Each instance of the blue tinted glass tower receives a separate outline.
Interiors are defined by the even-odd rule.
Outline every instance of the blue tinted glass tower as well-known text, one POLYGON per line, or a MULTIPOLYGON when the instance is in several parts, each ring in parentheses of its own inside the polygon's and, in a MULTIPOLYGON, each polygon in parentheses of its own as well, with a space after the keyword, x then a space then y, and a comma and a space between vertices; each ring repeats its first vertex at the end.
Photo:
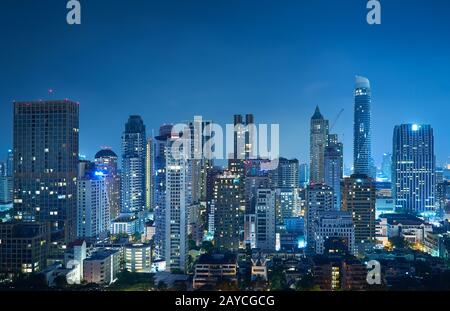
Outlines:
POLYGON ((395 199, 396 209, 398 211, 416 214, 434 210, 435 206, 435 192, 436 182, 435 175, 436 163, 434 152, 434 136, 432 127, 429 125, 405 124, 394 127, 393 144, 392 179, 393 195, 395 199))
POLYGON ((363 174, 372 177, 373 173, 371 162, 371 91, 369 79, 358 76, 356 78, 354 94, 355 101, 354 114, 354 174, 363 174))

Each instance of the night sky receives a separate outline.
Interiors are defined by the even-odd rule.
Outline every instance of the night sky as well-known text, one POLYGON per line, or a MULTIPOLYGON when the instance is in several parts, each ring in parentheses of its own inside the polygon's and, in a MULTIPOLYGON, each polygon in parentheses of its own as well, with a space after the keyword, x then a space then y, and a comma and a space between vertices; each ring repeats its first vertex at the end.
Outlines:
POLYGON ((396 0, 382 1, 382 25, 372 27, 366 23, 366 0, 294 0, 178 0, 82 0, 82 26, 69 26, 66 22, 66 0, 0 0, 0 154, 12 146, 12 101, 17 100, 58 99, 68 98, 80 102, 80 152, 91 159, 100 146, 110 146, 120 155, 121 134, 129 114, 141 114, 150 134, 164 123, 176 123, 200 115, 221 124, 231 123, 235 113, 253 113, 257 122, 280 124, 282 155, 307 161, 309 153, 309 122, 317 104, 332 124, 341 109, 346 109, 332 131, 344 136, 345 161, 348 166, 352 161, 353 93, 354 75, 368 76, 372 85, 372 115, 373 155, 379 164, 383 152, 391 152, 393 125, 404 123, 429 123, 434 127, 438 164, 444 163, 450 155, 448 119, 450 115, 450 0, 396 0), (51 96, 48 89, 56 90, 51 96))

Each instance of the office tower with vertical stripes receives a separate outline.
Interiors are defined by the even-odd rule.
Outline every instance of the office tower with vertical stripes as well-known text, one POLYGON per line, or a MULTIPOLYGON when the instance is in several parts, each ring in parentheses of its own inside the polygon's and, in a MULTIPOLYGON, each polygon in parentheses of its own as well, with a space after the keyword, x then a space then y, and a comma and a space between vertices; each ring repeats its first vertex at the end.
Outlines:
POLYGON ((341 191, 340 187, 343 176, 343 144, 338 141, 338 136, 335 134, 330 134, 328 138, 328 145, 325 149, 324 158, 324 170, 325 184, 333 188, 335 200, 334 201, 334 210, 340 210, 341 202, 341 191))
POLYGON ((415 214, 432 211, 435 209, 436 175, 435 177, 436 161, 434 150, 434 134, 433 129, 430 125, 406 124, 395 126, 393 137, 392 170, 392 180, 393 194, 397 211, 405 212, 415 214))
POLYGON ((15 219, 25 221, 51 222, 52 238, 58 241, 72 242, 76 237, 77 176, 78 166, 79 142, 79 103, 67 100, 60 100, 56 101, 14 102, 14 211, 15 219))

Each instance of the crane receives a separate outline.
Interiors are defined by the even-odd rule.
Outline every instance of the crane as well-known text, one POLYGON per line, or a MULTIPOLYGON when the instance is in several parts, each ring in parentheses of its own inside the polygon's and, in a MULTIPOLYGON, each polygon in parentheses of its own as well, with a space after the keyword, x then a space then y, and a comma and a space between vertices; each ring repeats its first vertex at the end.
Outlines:
POLYGON ((341 116, 342 114, 345 110, 346 109, 342 108, 335 119, 334 120, 330 128, 330 133, 334 127, 341 116))

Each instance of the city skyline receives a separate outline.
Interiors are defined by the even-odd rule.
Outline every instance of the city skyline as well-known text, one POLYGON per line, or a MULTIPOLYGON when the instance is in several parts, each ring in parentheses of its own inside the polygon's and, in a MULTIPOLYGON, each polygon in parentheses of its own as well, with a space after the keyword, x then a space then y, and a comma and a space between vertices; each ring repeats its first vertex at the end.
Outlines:
MULTIPOLYGON (((80 153, 92 159, 102 145, 110 145, 116 153, 120 153, 120 136, 128 115, 139 114, 147 126, 147 135, 152 136, 163 123, 177 123, 199 115, 220 124, 230 123, 230 116, 236 113, 254 113, 259 123, 280 123, 281 156, 299 159, 301 163, 308 163, 308 136, 309 118, 318 104, 326 119, 333 123, 340 110, 345 109, 332 131, 340 136, 344 145, 344 163, 349 167, 352 163, 353 86, 354 75, 368 76, 372 85, 372 154, 378 166, 384 153, 391 153, 391 146, 384 137, 391 137, 395 125, 406 123, 431 124, 435 130, 437 166, 447 162, 450 151, 444 140, 449 133, 445 118, 449 114, 450 86, 445 77, 449 67, 449 45, 441 40, 447 22, 443 11, 430 8, 423 1, 413 1, 406 8, 394 2, 383 6, 384 21, 375 31, 364 23, 364 2, 339 3, 339 14, 331 14, 338 5, 326 2, 327 11, 319 9, 324 2, 298 4, 290 2, 276 7, 268 1, 239 3, 239 13, 232 9, 238 2, 209 4, 203 1, 186 4, 173 1, 164 4, 148 2, 129 7, 128 23, 123 28, 112 20, 118 16, 119 2, 113 0, 107 14, 95 1, 86 5, 83 23, 77 28, 70 28, 56 17, 64 8, 47 1, 27 4, 31 12, 34 6, 46 7, 42 14, 29 19, 20 1, 5 1, 6 9, 0 10, 0 23, 17 26, 4 36, 4 48, 0 53, 0 63, 5 72, 0 77, 0 104, 7 111, 1 115, 0 151, 12 148, 11 119, 13 100, 54 99, 68 98, 80 103, 80 153), (75 48, 62 53, 56 49, 36 46, 36 40, 50 40, 50 47, 57 38, 75 48), (418 63, 413 54, 405 54, 407 43, 423 56, 418 63), (323 17, 316 27, 307 27, 314 17, 323 17), (411 33, 420 35, 421 44, 411 42, 411 33), (36 53, 28 53, 24 39, 34 46, 36 53), (91 126, 108 119, 108 127, 91 126), (420 18, 420 29, 409 21, 420 18), (207 29, 202 28, 214 17, 216 21, 207 29), (359 37, 365 37, 371 44, 360 44, 359 37), (16 61, 8 62, 10 53, 15 53, 16 61), (90 70, 90 63, 96 63, 96 73, 90 70), (230 36, 238 29, 243 30, 236 37, 230 36), (439 50, 426 47, 440 45, 439 50), (200 14, 196 10, 199 5, 203 8, 200 14), (103 39, 104 47, 95 39, 103 39), (318 36, 324 39, 319 42, 314 39, 318 36), (437 108, 430 111, 430 103, 437 108), (89 49, 97 51, 86 54, 89 49)), ((444 0, 442 7, 449 6, 444 0)))
POLYGON ((271 0, 136 0, 124 7, 122 0, 100 1, 68 0, 65 7, 48 0, 35 1, 22 10, 25 0, 6 0, 8 13, 4 15, 0 3, 0 104, 6 107, 0 117, 0 291, 200 291, 239 292, 231 300, 249 307, 243 299, 261 299, 257 293, 285 291, 419 291, 450 290, 450 147, 448 141, 450 42, 443 39, 450 23, 443 12, 450 4, 430 10, 423 0, 412 0, 406 5, 376 0, 332 1, 328 0, 275 2, 271 0))

